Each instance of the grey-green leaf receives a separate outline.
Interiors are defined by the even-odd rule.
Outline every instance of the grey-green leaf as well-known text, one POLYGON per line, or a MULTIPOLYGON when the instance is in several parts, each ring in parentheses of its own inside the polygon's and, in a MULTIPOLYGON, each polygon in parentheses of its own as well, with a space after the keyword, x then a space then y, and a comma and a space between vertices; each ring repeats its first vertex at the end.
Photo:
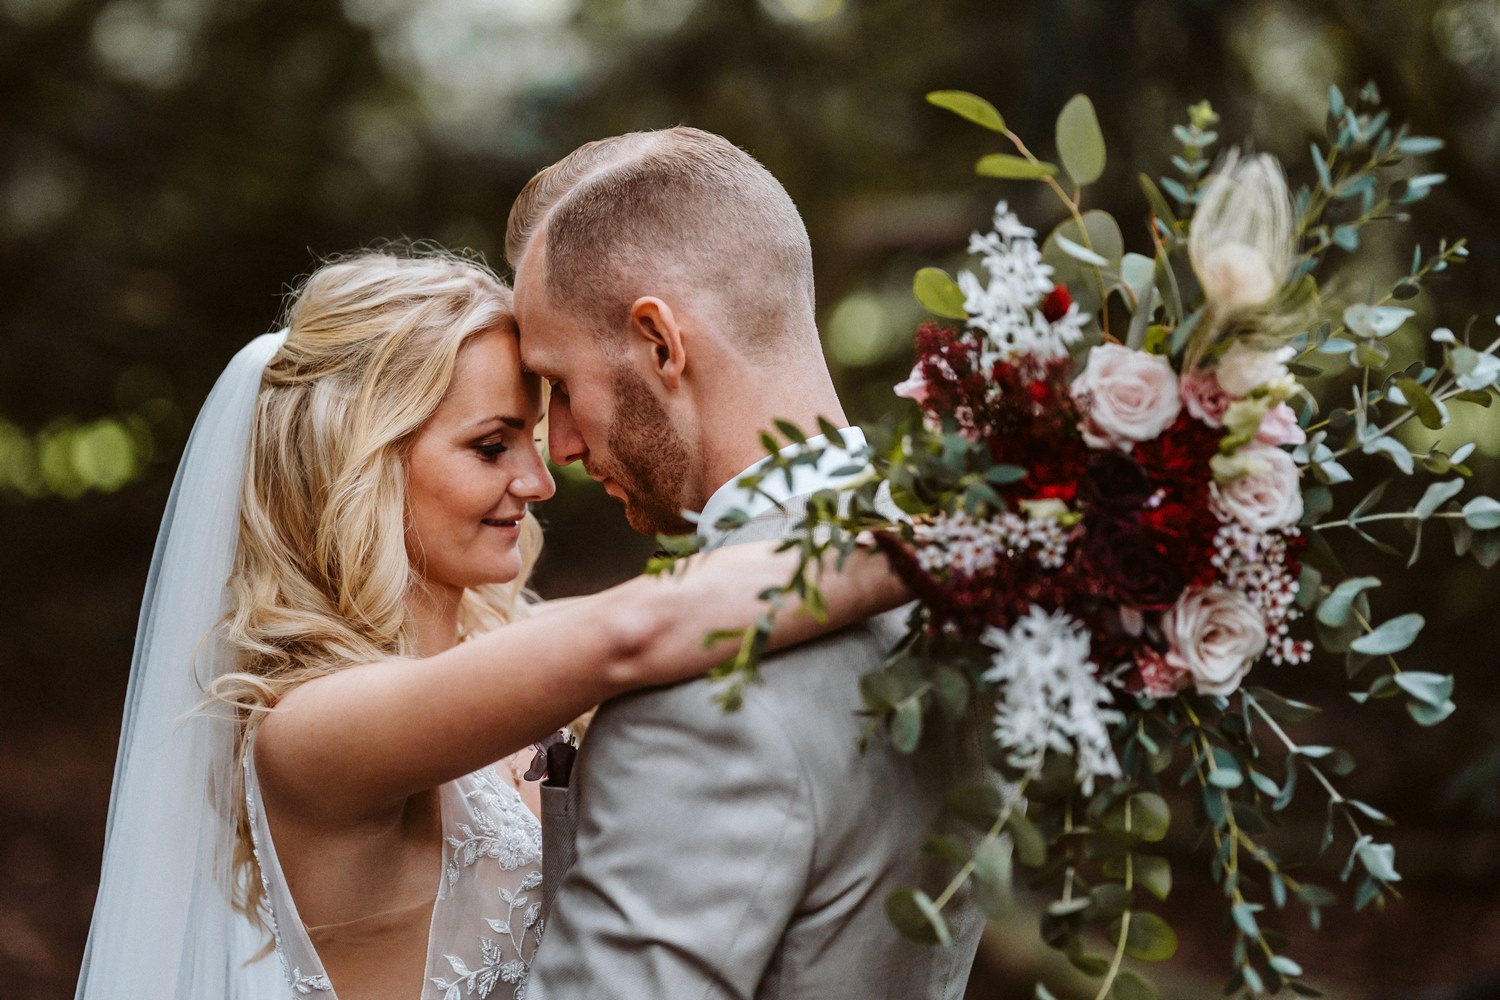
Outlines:
POLYGON ((1500 502, 1488 496, 1478 496, 1470 500, 1462 509, 1466 523, 1475 530, 1488 530, 1500 527, 1500 502))
POLYGON ((1408 613, 1383 623, 1369 633, 1354 640, 1350 648, 1356 652, 1372 655, 1386 655, 1402 651, 1410 646, 1425 623, 1423 616, 1416 613, 1408 613))
POLYGON ((1413 509, 1414 513, 1418 520, 1426 520, 1446 502, 1462 490, 1465 481, 1461 478, 1432 483, 1425 492, 1423 496, 1413 509))
POLYGON ((1103 174, 1106 163, 1106 147, 1093 104, 1086 95, 1080 94, 1074 96, 1064 107, 1059 115, 1056 126, 1057 150, 1064 168, 1075 184, 1081 187, 1097 181, 1103 174))
POLYGON ((992 131, 1003 133, 1007 131, 1005 123, 1000 113, 988 100, 969 92, 958 90, 941 90, 928 93, 925 99, 932 105, 950 111, 971 122, 992 131))
POLYGON ((918 699, 908 698, 898 705, 890 723, 890 736, 893 747, 900 753, 907 754, 914 752, 920 740, 922 731, 922 704, 918 699))
POLYGON ((1359 577, 1342 581, 1321 604, 1318 609, 1317 618, 1322 624, 1335 628, 1343 625, 1347 622, 1355 598, 1363 591, 1381 585, 1380 579, 1373 577, 1359 577))
POLYGON ((1442 706, 1452 697, 1454 686, 1454 677, 1428 672, 1406 671, 1393 676, 1396 685, 1413 697, 1433 706, 1442 706))

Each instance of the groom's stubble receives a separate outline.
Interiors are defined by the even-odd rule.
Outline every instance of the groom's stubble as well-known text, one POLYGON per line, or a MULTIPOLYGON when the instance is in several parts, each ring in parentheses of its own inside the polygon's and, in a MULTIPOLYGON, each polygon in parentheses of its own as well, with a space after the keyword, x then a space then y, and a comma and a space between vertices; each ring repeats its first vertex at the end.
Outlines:
POLYGON ((632 528, 645 535, 690 533, 694 528, 682 515, 683 508, 696 505, 689 495, 696 447, 673 423, 669 413, 640 374, 622 363, 611 369, 611 390, 615 406, 612 424, 608 432, 608 446, 614 468, 590 470, 616 480, 627 495, 626 516, 632 528))

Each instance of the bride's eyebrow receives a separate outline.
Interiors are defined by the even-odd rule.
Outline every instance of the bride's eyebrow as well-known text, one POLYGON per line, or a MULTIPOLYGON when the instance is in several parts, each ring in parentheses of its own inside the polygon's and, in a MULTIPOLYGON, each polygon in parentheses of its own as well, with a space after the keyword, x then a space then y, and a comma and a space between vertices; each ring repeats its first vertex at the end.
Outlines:
POLYGON ((476 430, 495 423, 499 423, 516 430, 525 430, 526 422, 523 418, 510 416, 494 415, 476 420, 472 426, 476 430))

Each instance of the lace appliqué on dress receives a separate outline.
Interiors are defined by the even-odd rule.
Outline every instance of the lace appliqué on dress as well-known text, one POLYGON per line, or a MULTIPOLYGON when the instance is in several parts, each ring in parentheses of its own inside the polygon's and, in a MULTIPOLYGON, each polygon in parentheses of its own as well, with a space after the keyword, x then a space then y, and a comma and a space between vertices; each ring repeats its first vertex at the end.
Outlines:
MULTIPOLYGON (((464 1000, 502 996, 498 987, 507 985, 514 1000, 524 1000, 530 963, 543 931, 538 892, 541 882, 541 826, 514 788, 504 783, 490 767, 441 787, 444 841, 436 904, 433 911, 421 1000, 464 1000)), ((253 737, 246 747, 244 762, 247 813, 270 926, 291 1000, 336 1000, 336 992, 301 921, 284 879, 262 808, 253 764, 253 737)))
MULTIPOLYGON (((479 949, 477 968, 461 955, 444 953, 454 976, 434 976, 429 981, 442 992, 442 1000, 460 1000, 467 996, 489 997, 501 983, 513 985, 513 1000, 524 1000, 531 956, 542 936, 545 921, 540 918, 541 905, 527 894, 541 887, 542 873, 533 867, 529 868, 513 891, 502 883, 498 888, 499 902, 504 908, 482 918, 494 936, 477 934, 479 949)), ((492 858, 503 871, 518 871, 539 864, 541 855, 541 827, 515 789, 502 783, 488 768, 468 776, 459 783, 473 816, 473 823, 457 823, 458 834, 447 837, 449 852, 445 860, 444 893, 451 891, 483 860, 492 858)))

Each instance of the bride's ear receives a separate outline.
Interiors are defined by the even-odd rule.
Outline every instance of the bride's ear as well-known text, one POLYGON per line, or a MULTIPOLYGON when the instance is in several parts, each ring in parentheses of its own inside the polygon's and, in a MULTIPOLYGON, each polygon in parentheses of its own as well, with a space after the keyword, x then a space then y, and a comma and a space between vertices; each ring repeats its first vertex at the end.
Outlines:
POLYGON ((653 296, 643 296, 632 304, 630 312, 631 331, 637 338, 637 344, 650 352, 653 368, 667 389, 673 391, 677 389, 686 366, 686 353, 684 340, 679 322, 672 309, 666 302, 653 296))

